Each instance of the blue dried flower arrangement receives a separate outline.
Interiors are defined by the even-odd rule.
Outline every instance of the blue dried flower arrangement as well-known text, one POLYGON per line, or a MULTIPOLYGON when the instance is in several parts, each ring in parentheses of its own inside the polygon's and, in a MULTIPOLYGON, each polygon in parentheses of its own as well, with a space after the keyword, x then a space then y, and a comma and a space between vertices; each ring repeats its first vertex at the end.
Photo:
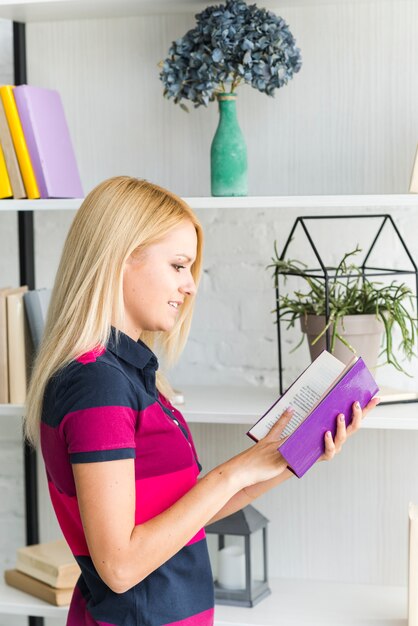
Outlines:
POLYGON ((171 98, 183 108, 188 109, 180 100, 184 99, 192 101, 195 107, 202 105, 206 106, 215 99, 217 93, 227 92, 226 85, 230 85, 230 93, 234 93, 237 86, 243 82, 270 96, 274 96, 274 90, 286 84, 301 67, 301 56, 293 36, 284 20, 270 11, 253 5, 248 5, 242 0, 227 0, 225 4, 208 7, 196 16, 196 26, 171 45, 168 58, 162 62, 160 77, 164 85, 164 97, 171 98))

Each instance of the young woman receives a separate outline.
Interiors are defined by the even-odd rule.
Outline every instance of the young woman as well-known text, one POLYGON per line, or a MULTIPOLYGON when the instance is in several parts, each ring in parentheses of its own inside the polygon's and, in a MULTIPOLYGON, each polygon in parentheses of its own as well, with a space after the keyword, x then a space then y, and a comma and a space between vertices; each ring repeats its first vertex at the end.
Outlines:
MULTIPOLYGON (((153 349, 170 361, 178 356, 187 338, 202 261, 202 229, 195 215, 182 199, 146 181, 121 176, 101 183, 88 195, 78 211, 68 235, 56 279, 43 340, 31 380, 25 433, 34 444, 40 438, 51 498, 60 526, 82 571, 70 607, 67 626, 208 626, 213 624, 213 585, 203 526, 234 512, 291 476, 277 448, 280 434, 292 415, 290 410, 283 414, 266 438, 198 479, 200 468, 190 432, 180 412, 169 403, 170 387, 158 371, 158 363, 153 349)), ((358 429, 363 415, 377 403, 375 399, 362 411, 359 406, 353 408, 353 423, 346 431, 344 421, 338 420, 336 438, 326 436, 324 460, 332 458, 341 448, 348 434, 358 429)))

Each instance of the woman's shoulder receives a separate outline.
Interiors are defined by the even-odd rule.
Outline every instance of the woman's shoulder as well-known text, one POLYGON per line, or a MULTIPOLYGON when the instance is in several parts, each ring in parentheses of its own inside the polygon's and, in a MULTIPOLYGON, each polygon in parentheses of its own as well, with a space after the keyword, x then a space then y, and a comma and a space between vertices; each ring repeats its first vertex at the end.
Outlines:
POLYGON ((59 420, 68 413, 97 407, 112 406, 120 406, 129 407, 135 411, 139 410, 137 394, 131 382, 118 362, 109 358, 101 358, 105 355, 100 355, 95 359, 91 357, 84 355, 72 361, 56 373, 49 382, 46 390, 44 406, 44 416, 52 415, 59 420))

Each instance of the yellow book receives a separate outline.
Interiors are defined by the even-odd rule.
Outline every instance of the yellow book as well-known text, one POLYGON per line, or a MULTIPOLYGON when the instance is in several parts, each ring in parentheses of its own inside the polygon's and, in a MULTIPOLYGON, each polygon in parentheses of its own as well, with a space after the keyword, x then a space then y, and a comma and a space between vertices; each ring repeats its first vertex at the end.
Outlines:
POLYGON ((0 95, 5 111, 7 120, 10 130, 17 157, 23 180, 28 199, 35 199, 40 198, 40 194, 24 136, 13 93, 13 86, 7 85, 0 87, 0 95))
POLYGON ((12 197, 13 194, 9 177, 7 169, 3 151, 0 144, 0 198, 5 198, 12 197))

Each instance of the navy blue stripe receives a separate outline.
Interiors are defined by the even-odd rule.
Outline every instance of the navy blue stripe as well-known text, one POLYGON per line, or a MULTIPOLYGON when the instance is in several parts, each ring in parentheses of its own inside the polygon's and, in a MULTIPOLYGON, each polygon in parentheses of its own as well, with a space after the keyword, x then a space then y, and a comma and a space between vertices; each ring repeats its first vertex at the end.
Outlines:
POLYGON ((75 453, 69 455, 71 463, 84 463, 117 460, 135 458, 136 456, 136 452, 135 448, 124 448, 120 449, 116 449, 96 451, 75 453))
POLYGON ((89 556, 76 556, 90 593, 89 611, 95 620, 130 626, 144 625, 153 626, 179 621, 213 608, 214 604, 213 582, 206 541, 202 540, 185 547, 142 581, 125 593, 115 594, 100 579, 89 556))

